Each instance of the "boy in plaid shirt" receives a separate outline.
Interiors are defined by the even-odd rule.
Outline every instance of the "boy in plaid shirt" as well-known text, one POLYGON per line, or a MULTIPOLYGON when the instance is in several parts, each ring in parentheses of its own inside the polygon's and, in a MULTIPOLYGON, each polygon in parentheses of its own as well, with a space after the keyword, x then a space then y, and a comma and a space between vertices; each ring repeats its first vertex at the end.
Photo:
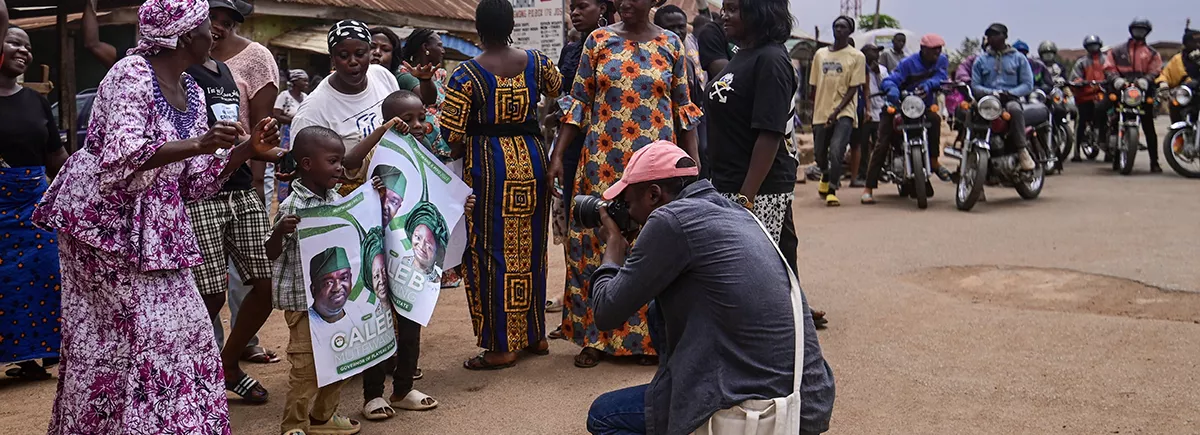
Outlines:
POLYGON ((359 422, 336 414, 344 381, 318 388, 310 331, 308 306, 299 246, 295 231, 300 219, 295 215, 298 210, 328 204, 341 199, 336 189, 343 171, 344 145, 336 132, 325 127, 309 126, 296 134, 292 152, 297 164, 297 181, 292 184, 292 191, 279 207, 280 218, 267 242, 267 253, 274 263, 274 278, 273 307, 285 311, 285 317, 290 333, 287 354, 292 367, 289 374, 289 384, 281 430, 283 434, 322 433, 357 433, 360 428, 359 422))

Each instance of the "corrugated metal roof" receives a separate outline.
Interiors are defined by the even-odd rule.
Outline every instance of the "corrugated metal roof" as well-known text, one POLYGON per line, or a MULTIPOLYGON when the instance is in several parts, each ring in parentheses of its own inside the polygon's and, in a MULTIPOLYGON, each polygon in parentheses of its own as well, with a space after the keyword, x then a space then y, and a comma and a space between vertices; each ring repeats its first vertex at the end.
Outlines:
POLYGON ((363 9, 412 15, 473 21, 478 0, 327 0, 276 0, 280 3, 286 3, 363 9))
MULTIPOLYGON (((328 28, 323 26, 316 26, 291 31, 278 36, 269 41, 269 45, 279 47, 306 51, 328 55, 328 28)), ((455 60, 466 60, 478 54, 480 49, 460 38, 447 33, 440 33, 447 48, 446 57, 455 60)), ((408 27, 403 28, 387 26, 402 39, 408 37, 415 29, 408 27)))

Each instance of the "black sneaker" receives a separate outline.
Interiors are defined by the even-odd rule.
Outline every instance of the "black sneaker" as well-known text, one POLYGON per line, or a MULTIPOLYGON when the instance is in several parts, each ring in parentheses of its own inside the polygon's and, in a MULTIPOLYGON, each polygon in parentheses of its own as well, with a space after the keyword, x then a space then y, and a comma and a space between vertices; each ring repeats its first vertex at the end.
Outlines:
POLYGON ((1153 173, 1162 173, 1163 171, 1161 167, 1158 163, 1152 163, 1150 168, 1150 172, 1153 173))

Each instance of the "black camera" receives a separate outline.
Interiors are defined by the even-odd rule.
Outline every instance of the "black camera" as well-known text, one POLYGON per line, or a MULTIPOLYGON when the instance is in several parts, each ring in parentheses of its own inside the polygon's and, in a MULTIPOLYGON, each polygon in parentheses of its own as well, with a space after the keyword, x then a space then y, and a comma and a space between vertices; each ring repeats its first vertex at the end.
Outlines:
POLYGON ((609 202, 597 197, 586 195, 578 195, 574 197, 575 206, 573 210, 573 219, 585 228, 598 228, 602 227, 601 216, 601 207, 607 206, 607 211, 623 234, 633 229, 633 225, 630 219, 628 204, 620 198, 609 202))

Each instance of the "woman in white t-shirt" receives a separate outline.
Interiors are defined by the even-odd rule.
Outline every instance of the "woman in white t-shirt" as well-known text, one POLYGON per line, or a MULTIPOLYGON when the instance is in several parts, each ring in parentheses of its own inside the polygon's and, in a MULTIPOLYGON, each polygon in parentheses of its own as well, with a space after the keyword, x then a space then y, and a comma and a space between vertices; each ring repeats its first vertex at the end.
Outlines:
POLYGON ((280 124, 281 134, 283 138, 281 148, 290 149, 290 127, 293 119, 296 115, 300 105, 308 95, 304 92, 308 87, 309 78, 307 73, 300 69, 291 69, 289 73, 289 85, 287 91, 279 94, 274 103, 274 116, 280 124))
MULTIPOLYGON (((338 133, 348 151, 373 131, 384 123, 381 113, 381 104, 388 95, 399 90, 395 77, 384 67, 370 64, 370 34, 365 24, 355 20, 343 20, 332 26, 329 35, 329 51, 334 71, 317 86, 300 104, 291 124, 290 136, 293 140, 303 128, 314 125, 328 128, 338 133)), ((370 157, 359 161, 348 160, 344 162, 347 175, 353 182, 344 183, 340 191, 345 195, 364 182, 362 174, 370 157)))

